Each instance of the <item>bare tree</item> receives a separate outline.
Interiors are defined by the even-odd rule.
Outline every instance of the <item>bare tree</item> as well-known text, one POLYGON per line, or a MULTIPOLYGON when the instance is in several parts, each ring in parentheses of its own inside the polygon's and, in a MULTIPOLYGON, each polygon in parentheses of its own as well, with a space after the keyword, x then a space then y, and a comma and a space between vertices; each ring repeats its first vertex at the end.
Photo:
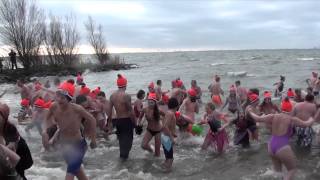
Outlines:
POLYGON ((77 30, 77 25, 75 20, 76 18, 72 15, 66 16, 63 22, 60 17, 50 16, 50 23, 48 28, 46 31, 46 37, 45 42, 48 55, 49 59, 49 64, 59 65, 70 66, 74 64, 74 62, 78 60, 77 50, 77 46, 80 40, 79 34, 77 30))
POLYGON ((4 44, 9 45, 18 52, 19 59, 23 67, 27 69, 40 63, 40 57, 39 57, 41 45, 44 39, 45 16, 43 11, 33 2, 29 2, 26 0, 1 0, 0 5, 0 36, 4 44))
POLYGON ((88 34, 88 39, 95 52, 95 54, 100 64, 106 64, 106 63, 109 59, 109 54, 107 50, 107 47, 105 38, 103 34, 103 28, 101 24, 100 24, 97 26, 91 16, 88 16, 88 20, 85 24, 86 29, 88 34))

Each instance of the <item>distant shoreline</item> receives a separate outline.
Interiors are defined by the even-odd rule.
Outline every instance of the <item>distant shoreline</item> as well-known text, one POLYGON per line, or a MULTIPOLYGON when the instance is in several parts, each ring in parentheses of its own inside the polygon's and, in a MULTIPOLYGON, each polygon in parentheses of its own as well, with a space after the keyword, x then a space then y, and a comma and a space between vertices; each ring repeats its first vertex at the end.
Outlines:
POLYGON ((15 70, 7 69, 3 69, 0 73, 0 84, 7 83, 14 83, 19 79, 23 79, 26 81, 31 81, 32 76, 33 77, 37 77, 56 76, 76 76, 78 72, 83 72, 87 70, 89 70, 93 72, 99 72, 115 70, 128 70, 134 68, 138 68, 137 64, 115 63, 111 63, 103 65, 95 64, 88 64, 75 67, 69 67, 49 66, 49 65, 37 67, 38 68, 32 68, 27 70, 22 68, 14 69, 15 70))

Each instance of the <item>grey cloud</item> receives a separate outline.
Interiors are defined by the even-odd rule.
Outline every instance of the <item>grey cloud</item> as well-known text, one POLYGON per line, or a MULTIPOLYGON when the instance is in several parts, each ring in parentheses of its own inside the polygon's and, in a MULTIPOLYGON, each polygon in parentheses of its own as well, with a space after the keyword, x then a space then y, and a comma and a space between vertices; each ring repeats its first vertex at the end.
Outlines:
MULTIPOLYGON (((319 32, 320 28, 320 2, 314 1, 234 1, 227 2, 219 1, 197 1, 187 0, 185 1, 137 1, 143 4, 146 10, 146 14, 139 19, 128 19, 122 16, 116 16, 93 14, 93 16, 99 23, 103 24, 107 35, 108 43, 118 47, 174 49, 189 48, 208 48, 206 49, 219 48, 245 49, 252 48, 309 48, 319 45, 318 39, 320 38, 319 32)), ((79 16, 79 27, 84 35, 83 22, 86 18, 87 14, 83 14, 74 9, 75 13, 79 16)), ((55 8, 55 13, 66 13, 64 8, 59 12, 59 1, 52 7, 43 5, 46 9, 55 8)), ((69 2, 67 6, 72 7, 69 2)))

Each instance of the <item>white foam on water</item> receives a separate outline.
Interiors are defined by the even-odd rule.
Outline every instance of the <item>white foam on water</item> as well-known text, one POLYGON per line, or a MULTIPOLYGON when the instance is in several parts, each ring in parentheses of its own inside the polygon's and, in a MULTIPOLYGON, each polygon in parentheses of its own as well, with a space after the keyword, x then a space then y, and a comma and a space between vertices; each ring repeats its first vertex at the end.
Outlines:
POLYGON ((226 76, 237 77, 242 77, 247 76, 247 72, 245 71, 241 71, 237 72, 229 72, 225 73, 228 75, 226 76))
POLYGON ((313 61, 317 58, 312 57, 309 57, 305 58, 297 58, 298 61, 313 61))
POLYGON ((65 177, 65 171, 60 168, 48 168, 36 166, 32 166, 27 172, 27 175, 28 179, 37 180, 53 180, 57 179, 57 180, 66 178, 65 177))
POLYGON ((219 63, 213 63, 209 65, 214 66, 228 65, 236 65, 236 63, 225 63, 221 62, 219 63))

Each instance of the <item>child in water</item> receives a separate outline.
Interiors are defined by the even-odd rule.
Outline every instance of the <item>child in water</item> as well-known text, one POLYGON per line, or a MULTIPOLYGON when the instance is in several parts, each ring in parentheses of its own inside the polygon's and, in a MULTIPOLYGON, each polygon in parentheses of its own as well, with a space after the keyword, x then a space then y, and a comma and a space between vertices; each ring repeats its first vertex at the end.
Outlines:
POLYGON ((228 136, 225 130, 221 128, 221 122, 219 119, 223 115, 215 110, 215 106, 212 102, 207 103, 207 104, 205 108, 206 112, 203 119, 200 123, 201 124, 209 124, 210 128, 207 134, 203 143, 202 148, 204 150, 206 150, 210 145, 213 146, 218 153, 223 153, 227 147, 229 143, 228 136))

